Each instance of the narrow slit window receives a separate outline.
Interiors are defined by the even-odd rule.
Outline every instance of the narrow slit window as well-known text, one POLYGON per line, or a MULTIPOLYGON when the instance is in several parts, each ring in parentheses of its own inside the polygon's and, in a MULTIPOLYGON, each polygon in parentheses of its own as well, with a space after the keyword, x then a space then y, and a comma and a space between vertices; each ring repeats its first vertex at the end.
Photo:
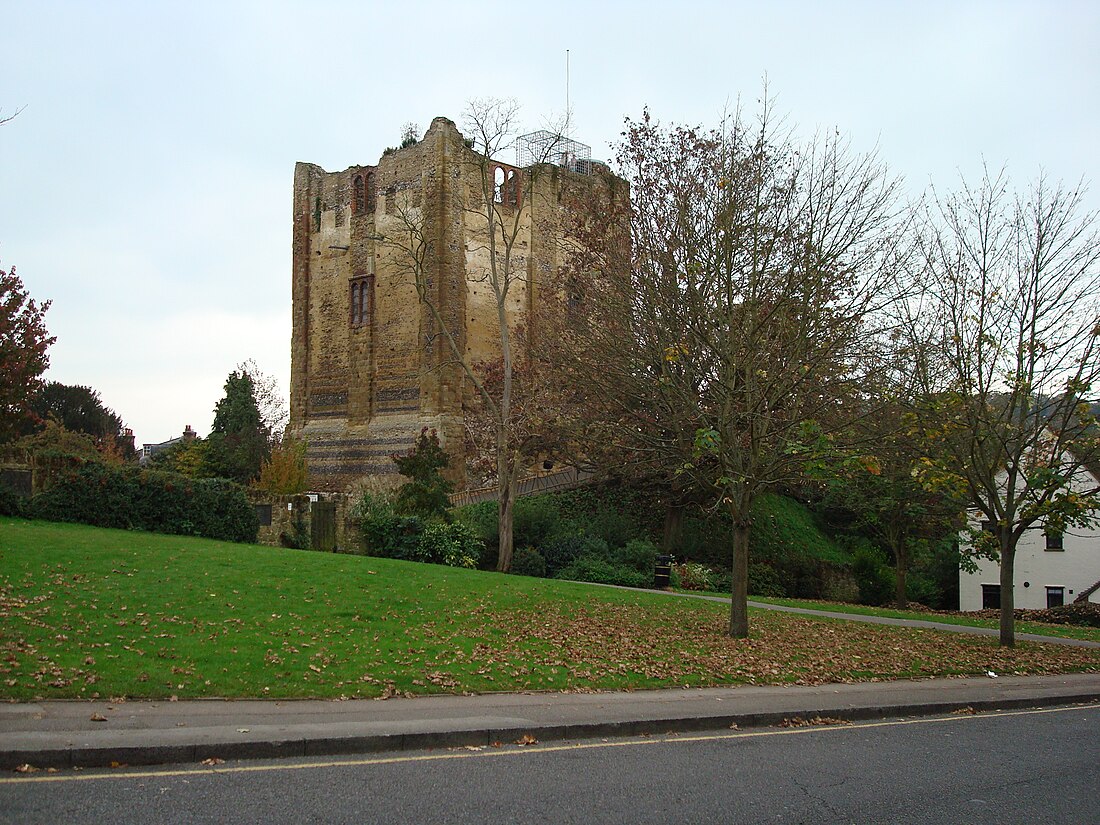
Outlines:
POLYGON ((353 214, 358 215, 363 214, 366 208, 366 187, 362 175, 358 175, 354 178, 353 187, 353 214))

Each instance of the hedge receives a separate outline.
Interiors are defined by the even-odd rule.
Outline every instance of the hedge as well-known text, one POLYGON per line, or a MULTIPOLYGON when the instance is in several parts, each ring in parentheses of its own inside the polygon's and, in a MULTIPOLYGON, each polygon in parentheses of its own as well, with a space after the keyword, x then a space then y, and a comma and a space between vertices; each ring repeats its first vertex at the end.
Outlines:
POLYGON ((194 536, 241 542, 255 542, 258 530, 256 513, 243 488, 233 482, 221 479, 195 479, 174 473, 100 464, 89 464, 61 473, 50 488, 30 499, 26 515, 32 518, 56 521, 85 523, 95 526, 194 536))

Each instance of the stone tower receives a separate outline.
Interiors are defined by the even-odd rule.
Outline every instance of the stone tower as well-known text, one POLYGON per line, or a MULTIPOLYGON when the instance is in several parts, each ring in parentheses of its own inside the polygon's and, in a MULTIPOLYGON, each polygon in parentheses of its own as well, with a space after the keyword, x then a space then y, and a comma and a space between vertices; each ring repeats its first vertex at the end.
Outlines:
MULTIPOLYGON (((298 163, 295 167, 293 217, 293 312, 290 433, 307 440, 312 489, 340 491, 362 476, 396 473, 390 455, 408 450, 423 427, 435 428, 451 457, 456 482, 464 483, 463 459, 465 374, 455 364, 426 304, 419 300, 409 254, 391 239, 409 236, 410 227, 429 242, 420 265, 433 304, 471 362, 491 358, 500 350, 496 306, 484 279, 489 255, 482 185, 485 165, 451 121, 437 117, 421 141, 396 151, 387 150, 377 164, 328 173, 314 164, 298 163)), ((524 276, 513 285, 508 301, 510 325, 522 322, 538 299, 540 283, 562 266, 575 203, 585 200, 570 196, 613 181, 604 166, 561 156, 564 165, 538 167, 544 174, 492 160, 487 170, 497 210, 520 221, 514 261, 524 276)))

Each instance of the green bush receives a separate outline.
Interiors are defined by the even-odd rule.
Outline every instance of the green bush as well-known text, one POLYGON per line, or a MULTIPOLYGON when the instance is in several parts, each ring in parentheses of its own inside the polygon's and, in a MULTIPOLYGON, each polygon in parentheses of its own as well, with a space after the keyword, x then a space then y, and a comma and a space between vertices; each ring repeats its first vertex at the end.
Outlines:
POLYGON ((494 501, 485 501, 456 508, 453 512, 454 520, 468 525, 474 530, 480 541, 495 548, 499 540, 498 531, 498 504, 494 501))
POLYGON ((399 516, 391 512, 378 511, 360 521, 359 527, 364 549, 368 555, 412 561, 420 561, 420 540, 425 528, 423 520, 415 516, 399 516))
MULTIPOLYGON (((552 497, 543 495, 519 498, 515 503, 513 513, 513 544, 515 548, 524 547, 542 548, 555 537, 572 532, 576 529, 570 522, 563 520, 556 503, 552 497)), ((494 569, 497 563, 499 542, 498 517, 498 505, 494 500, 464 506, 455 510, 453 516, 456 521, 466 524, 474 531, 482 545, 478 567, 482 569, 494 569)))
MULTIPOLYGON (((719 568, 711 567, 711 580, 715 591, 724 594, 730 594, 732 591, 732 572, 730 564, 719 568)), ((752 593, 751 588, 748 592, 752 593)))
POLYGON ((511 571, 515 574, 537 577, 545 577, 547 573, 547 568, 545 560, 541 554, 532 547, 523 547, 515 549, 511 571))
POLYGON ((712 591, 716 588, 712 571, 704 565, 693 562, 673 565, 673 569, 677 572, 680 588, 693 591, 712 591))
POLYGON ((528 546, 541 547, 554 535, 569 531, 569 526, 563 525, 562 518, 557 504, 551 496, 525 496, 516 500, 513 512, 513 533, 515 546, 528 546))
POLYGON ((90 524, 94 526, 142 530, 161 533, 187 535, 242 542, 254 542, 259 529, 255 509, 240 486, 224 479, 193 479, 173 473, 144 470, 129 466, 118 467, 101 464, 88 464, 59 475, 49 489, 33 497, 27 507, 28 515, 39 519, 90 524))
POLYGON ((556 573, 555 578, 576 581, 581 581, 643 588, 652 585, 652 575, 647 576, 626 566, 616 564, 604 557, 596 555, 581 555, 556 573))
POLYGON ((475 532, 466 525, 459 523, 432 522, 424 527, 417 546, 418 561, 472 569, 477 566, 481 545, 475 532))
POLYGON ((658 549, 652 542, 644 539, 633 539, 613 552, 613 559, 616 563, 652 577, 654 571, 658 549))
POLYGON ((923 573, 910 571, 906 577, 906 596, 909 601, 913 601, 925 606, 937 607, 943 602, 943 590, 933 578, 923 573))
POLYGON ((780 576, 774 568, 762 562, 748 564, 748 594, 765 597, 782 597, 786 595, 780 576))
POLYGON ((415 444, 406 454, 391 456, 401 475, 408 479, 396 492, 394 503, 396 511, 401 515, 418 516, 426 520, 449 520, 449 496, 453 486, 443 475, 449 464, 449 458, 439 441, 436 431, 425 427, 421 431, 415 444))
POLYGON ((0 516, 22 516, 26 502, 24 498, 4 484, 0 484, 0 516))
POLYGON ((599 558, 610 561, 608 547, 605 541, 599 538, 581 533, 574 533, 558 536, 547 541, 542 548, 542 553, 546 563, 548 576, 556 576, 559 571, 567 567, 582 556, 599 558))
POLYGON ((856 550, 851 568, 859 590, 859 599, 862 604, 873 605, 883 605, 890 601, 894 594, 895 578, 893 571, 886 563, 885 554, 867 543, 856 550))
POLYGON ((590 484, 571 490, 552 493, 547 496, 557 502, 563 521, 585 526, 586 531, 601 538, 613 547, 621 546, 636 538, 652 538, 660 534, 664 518, 664 508, 656 504, 652 492, 613 482, 602 484, 590 484))

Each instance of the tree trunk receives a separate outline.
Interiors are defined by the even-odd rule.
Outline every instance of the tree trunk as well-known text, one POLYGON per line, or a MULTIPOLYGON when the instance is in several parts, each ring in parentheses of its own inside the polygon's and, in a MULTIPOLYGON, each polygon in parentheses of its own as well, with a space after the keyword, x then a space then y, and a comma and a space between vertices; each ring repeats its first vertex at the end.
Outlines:
POLYGON ((895 601, 897 609, 905 609, 908 607, 906 587, 907 582, 908 562, 908 549, 903 540, 895 548, 896 576, 896 586, 895 601))
POLYGON ((749 525, 741 522, 735 518, 734 522, 732 546, 733 547, 730 628, 730 636, 734 638, 747 638, 749 634, 748 608, 747 604, 749 537, 749 525))
POLYGON ((661 550, 663 554, 672 554, 679 549, 682 529, 684 506, 674 500, 670 499, 666 507, 661 550))
POLYGON ((1014 589, 1013 585, 1014 573, 1014 547, 1001 546, 1000 573, 1000 600, 1001 604, 1000 623, 1000 645, 1004 647, 1014 647, 1014 589))
POLYGON ((509 572, 511 567, 514 547, 513 526, 513 508, 516 488, 514 471, 511 467, 505 468, 505 461, 499 461, 498 466, 498 528, 499 537, 497 571, 502 572, 509 572))

